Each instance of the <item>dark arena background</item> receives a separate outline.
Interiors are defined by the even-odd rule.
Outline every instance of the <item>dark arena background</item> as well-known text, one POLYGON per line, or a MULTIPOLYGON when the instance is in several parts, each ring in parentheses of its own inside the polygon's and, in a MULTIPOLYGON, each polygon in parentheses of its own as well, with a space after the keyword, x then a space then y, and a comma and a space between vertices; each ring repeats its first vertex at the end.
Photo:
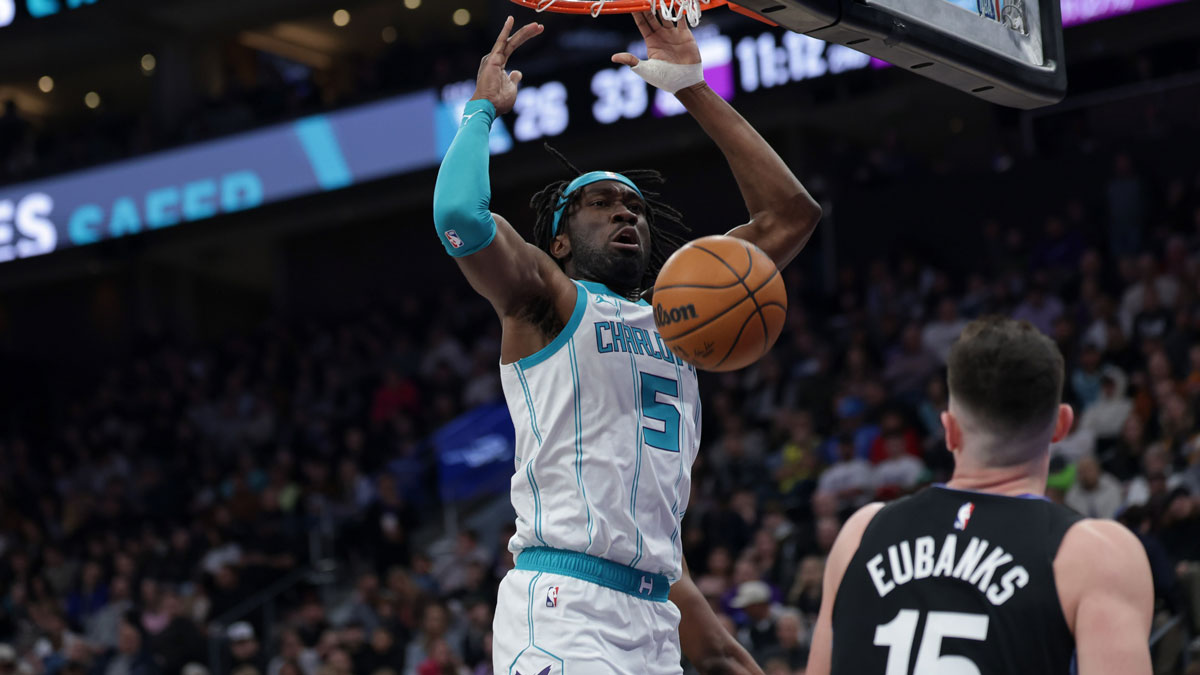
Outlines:
MULTIPOLYGON (((443 252, 432 224, 433 181, 480 62, 508 14, 547 25, 511 62, 525 74, 516 109, 492 129, 492 207, 529 236, 531 194, 567 174, 542 145, 548 142, 583 169, 657 168, 668 178, 663 198, 681 210, 696 236, 724 232, 748 217, 723 157, 677 104, 608 59, 638 39, 629 18, 544 15, 492 0, 0 0, 0 673, 63 674, 413 675, 491 673, 491 620, 499 580, 511 566, 513 431, 499 388, 499 321, 443 252)), ((948 477, 952 459, 942 443, 946 353, 967 319, 995 312, 1027 319, 1056 340, 1067 361, 1066 398, 1079 417, 1071 436, 1054 446, 1048 495, 1090 517, 1117 518, 1141 538, 1152 565, 1156 603, 1152 648, 1156 674, 1200 673, 1200 33, 1200 1, 1062 0, 1069 93, 1060 103, 1028 111, 999 107, 852 51, 722 10, 707 13, 698 31, 709 80, 771 143, 824 207, 814 239, 784 274, 791 306, 783 335, 768 356, 743 371, 702 377, 704 435, 681 541, 699 588, 769 675, 801 674, 822 590, 823 559, 848 514, 871 499, 892 499, 948 477), (743 583, 767 583, 774 608, 766 625, 730 605, 743 583)))

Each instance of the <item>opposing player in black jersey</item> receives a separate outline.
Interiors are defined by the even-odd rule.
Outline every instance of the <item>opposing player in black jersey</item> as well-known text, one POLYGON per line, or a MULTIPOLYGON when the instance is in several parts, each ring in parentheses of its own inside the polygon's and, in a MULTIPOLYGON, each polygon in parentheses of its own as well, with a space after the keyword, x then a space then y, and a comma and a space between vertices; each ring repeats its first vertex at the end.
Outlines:
POLYGON ((1055 343, 1027 323, 993 317, 968 324, 949 355, 949 411, 942 413, 947 445, 956 462, 951 481, 886 505, 868 504, 847 521, 830 552, 807 675, 1067 675, 1075 658, 1079 675, 1150 675, 1148 642, 1153 606, 1152 578, 1144 550, 1135 536, 1114 521, 1086 519, 1043 498, 1051 443, 1064 437, 1072 426, 1073 410, 1060 402, 1065 366, 1055 343))

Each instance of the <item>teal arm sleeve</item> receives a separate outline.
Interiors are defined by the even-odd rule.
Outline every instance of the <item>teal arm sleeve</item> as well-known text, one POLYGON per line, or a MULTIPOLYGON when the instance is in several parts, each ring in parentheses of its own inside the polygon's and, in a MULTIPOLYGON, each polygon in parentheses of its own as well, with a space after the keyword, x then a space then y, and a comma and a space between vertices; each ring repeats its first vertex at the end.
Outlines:
POLYGON ((487 100, 474 100, 466 105, 461 125, 441 165, 436 182, 433 202, 434 222, 439 236, 448 254, 455 257, 466 256, 487 247, 495 237, 497 227, 490 211, 489 156, 489 131, 496 114, 495 106, 487 100))

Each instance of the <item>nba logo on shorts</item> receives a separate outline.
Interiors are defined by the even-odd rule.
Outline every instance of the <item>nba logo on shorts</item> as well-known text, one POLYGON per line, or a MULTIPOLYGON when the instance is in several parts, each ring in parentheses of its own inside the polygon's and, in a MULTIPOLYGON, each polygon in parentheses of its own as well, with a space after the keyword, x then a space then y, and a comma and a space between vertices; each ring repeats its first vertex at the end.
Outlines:
POLYGON ((547 591, 546 602, 546 607, 556 607, 558 597, 559 587, 555 586, 556 587, 549 587, 547 591))
POLYGON ((954 525, 954 529, 959 530, 965 530, 973 513, 975 507, 972 502, 965 502, 960 508, 957 513, 957 516, 954 525))
POLYGON ((458 236, 455 230, 446 230, 445 235, 452 247, 456 249, 461 248, 464 244, 463 240, 458 236))

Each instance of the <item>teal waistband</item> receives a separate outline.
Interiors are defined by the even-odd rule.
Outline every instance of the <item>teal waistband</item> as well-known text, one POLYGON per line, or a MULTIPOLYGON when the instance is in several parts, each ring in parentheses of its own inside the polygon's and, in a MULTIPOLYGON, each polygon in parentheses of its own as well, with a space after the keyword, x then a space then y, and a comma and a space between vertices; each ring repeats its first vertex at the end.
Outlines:
POLYGON ((646 572, 604 559, 577 552, 543 547, 523 549, 516 558, 516 569, 557 574, 583 580, 640 598, 656 602, 667 602, 671 583, 665 575, 646 572))

